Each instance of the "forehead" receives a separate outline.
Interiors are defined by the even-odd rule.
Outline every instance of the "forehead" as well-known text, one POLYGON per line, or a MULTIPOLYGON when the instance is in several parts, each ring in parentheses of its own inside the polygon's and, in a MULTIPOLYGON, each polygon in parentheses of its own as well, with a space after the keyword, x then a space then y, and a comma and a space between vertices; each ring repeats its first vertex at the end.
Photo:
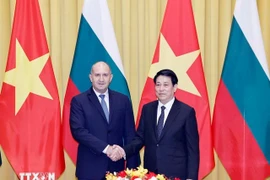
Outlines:
POLYGON ((94 65, 93 64, 92 71, 94 73, 109 73, 110 71, 110 70, 109 66, 105 63, 104 63, 100 62, 102 63, 98 63, 94 65))
POLYGON ((172 77, 166 76, 161 75, 157 77, 156 82, 157 83, 172 83, 171 78, 172 77))

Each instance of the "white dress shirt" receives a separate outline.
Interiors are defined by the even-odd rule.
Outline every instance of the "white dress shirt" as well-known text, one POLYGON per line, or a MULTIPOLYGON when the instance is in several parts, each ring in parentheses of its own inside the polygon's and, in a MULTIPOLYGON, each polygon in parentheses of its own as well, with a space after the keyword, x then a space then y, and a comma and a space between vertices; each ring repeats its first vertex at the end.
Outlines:
POLYGON ((167 119, 168 115, 175 100, 175 97, 172 98, 174 99, 171 99, 168 103, 164 104, 162 104, 159 100, 158 103, 157 112, 157 116, 156 123, 157 121, 156 125, 158 122, 158 120, 161 113, 161 107, 164 106, 165 106, 164 113, 164 122, 163 126, 164 126, 167 119))
MULTIPOLYGON (((101 93, 97 92, 93 87, 93 89, 95 93, 98 98, 98 99, 101 104, 101 97, 99 97, 99 95, 104 94, 105 95, 104 99, 106 103, 108 110, 110 113, 109 108, 109 97, 108 88, 105 93, 101 93)), ((109 146, 108 144, 102 152, 103 152, 105 155, 109 146)))
POLYGON ((105 93, 101 93, 97 92, 93 87, 93 89, 95 93, 98 98, 98 99, 101 104, 101 97, 99 97, 99 95, 104 94, 105 95, 104 100, 106 103, 108 110, 108 112, 110 112, 109 103, 109 97, 108 88, 105 93))

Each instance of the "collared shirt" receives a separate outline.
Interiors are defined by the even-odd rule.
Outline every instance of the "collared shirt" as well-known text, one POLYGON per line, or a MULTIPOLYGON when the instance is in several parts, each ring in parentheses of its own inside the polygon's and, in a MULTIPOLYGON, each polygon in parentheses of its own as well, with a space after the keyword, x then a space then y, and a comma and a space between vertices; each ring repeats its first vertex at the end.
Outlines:
POLYGON ((109 97, 108 88, 105 93, 101 93, 97 92, 93 87, 93 89, 95 93, 98 98, 98 99, 101 104, 101 97, 99 97, 99 95, 104 94, 105 95, 104 99, 106 103, 108 110, 110 113, 109 101, 109 97))
POLYGON ((157 114, 157 118, 156 123, 157 121, 156 125, 158 122, 158 120, 161 113, 161 107, 164 106, 165 106, 164 115, 164 122, 163 126, 164 126, 166 121, 171 108, 175 100, 175 97, 171 99, 168 103, 164 104, 163 104, 159 101, 158 100, 157 114))
MULTIPOLYGON (((104 99, 106 103, 106 104, 109 112, 109 97, 108 88, 105 93, 101 93, 97 92, 93 87, 93 89, 95 93, 98 98, 98 99, 101 104, 101 97, 100 99, 99 95, 104 94, 105 95, 104 99)), ((102 152, 103 152, 105 155, 107 151, 109 147, 109 146, 108 144, 102 152)))

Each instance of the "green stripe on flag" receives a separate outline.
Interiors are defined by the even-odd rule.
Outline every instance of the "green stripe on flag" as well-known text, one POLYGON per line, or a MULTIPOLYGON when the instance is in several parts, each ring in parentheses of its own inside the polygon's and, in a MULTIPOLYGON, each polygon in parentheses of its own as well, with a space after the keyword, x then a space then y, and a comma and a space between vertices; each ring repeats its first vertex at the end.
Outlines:
POLYGON ((125 78, 113 60, 104 47, 101 42, 87 22, 82 14, 81 20, 76 48, 70 77, 76 85, 80 92, 86 91, 90 87, 91 83, 89 79, 90 67, 91 69, 92 65, 98 61, 104 61, 110 65, 113 75, 113 79, 110 85, 111 89, 127 95, 129 98, 130 96, 126 80, 125 78))
POLYGON ((266 158, 270 163, 270 155, 269 153, 270 147, 268 147, 266 142, 270 142, 270 130, 269 132, 270 124, 270 84, 268 78, 262 68, 262 67, 248 42, 235 18, 234 17, 233 21, 230 39, 226 55, 222 78, 239 109, 243 117, 251 130, 266 158))

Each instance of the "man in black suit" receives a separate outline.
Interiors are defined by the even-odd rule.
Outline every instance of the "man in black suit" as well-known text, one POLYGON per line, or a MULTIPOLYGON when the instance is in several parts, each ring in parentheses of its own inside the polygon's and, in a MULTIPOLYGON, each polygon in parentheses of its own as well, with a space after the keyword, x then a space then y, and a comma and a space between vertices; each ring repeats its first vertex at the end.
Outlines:
MULTIPOLYGON (((116 162, 112 161, 108 156, 115 158, 112 152, 116 151, 115 154, 119 154, 116 149, 114 149, 112 145, 123 146, 131 142, 135 135, 135 125, 131 102, 128 97, 115 91, 108 89, 108 87, 112 79, 112 75, 111 70, 107 63, 103 62, 98 62, 93 65, 89 77, 92 83, 92 87, 87 91, 80 94, 74 97, 71 102, 70 119, 70 126, 73 137, 79 143, 77 159, 76 174, 79 180, 97 180, 104 179, 106 171, 115 172, 121 171, 126 167, 123 159, 116 162)), ((127 159, 127 166, 130 168, 134 168, 138 166, 139 160, 139 155, 135 155, 127 159)))
POLYGON ((177 89, 178 78, 172 70, 167 69, 163 69, 156 74, 154 78, 156 97, 157 95, 158 100, 148 103, 143 106, 139 125, 136 136, 131 143, 124 147, 126 157, 129 157, 133 154, 138 152, 145 145, 144 160, 144 167, 150 171, 164 175, 170 178, 177 177, 182 180, 191 179, 196 180, 198 179, 199 159, 199 138, 195 113, 194 109, 188 105, 176 99, 174 95, 177 89))
POLYGON ((2 164, 1 152, 0 153, 0 167, 2 164))

